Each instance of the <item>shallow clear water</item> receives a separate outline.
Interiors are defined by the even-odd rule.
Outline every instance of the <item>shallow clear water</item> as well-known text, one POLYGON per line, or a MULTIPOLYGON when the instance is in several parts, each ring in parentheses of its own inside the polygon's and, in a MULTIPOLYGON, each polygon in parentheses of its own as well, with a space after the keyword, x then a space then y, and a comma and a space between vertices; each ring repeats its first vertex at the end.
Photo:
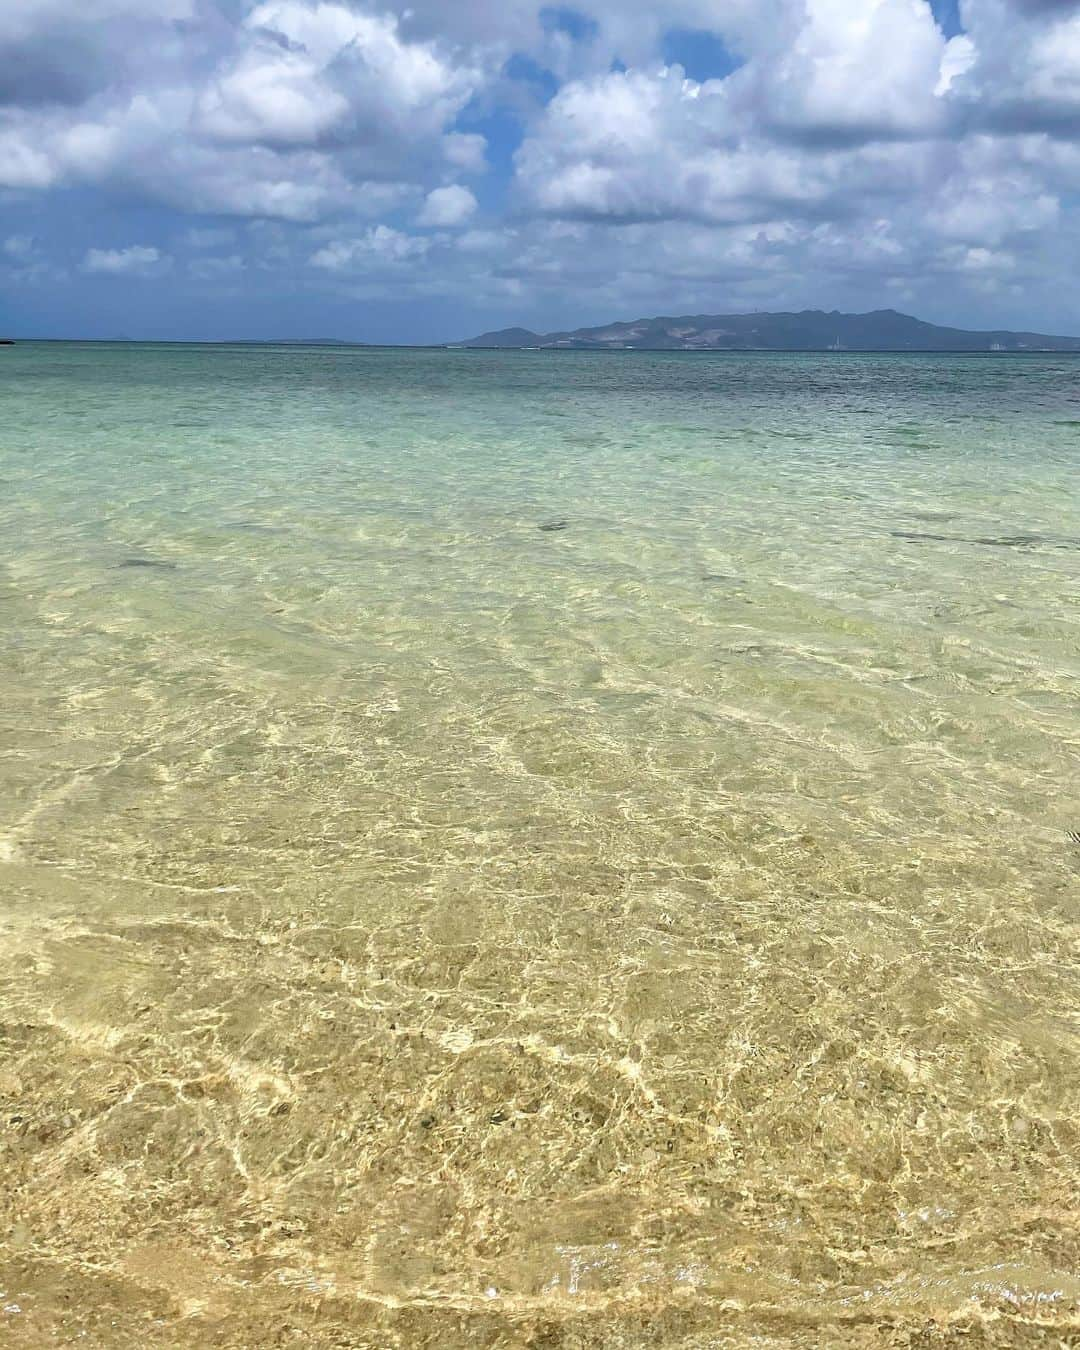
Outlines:
POLYGON ((1080 703, 1080 361, 1064 358, 508 353, 25 344, 0 352, 0 1321, 6 1345, 619 1346, 1055 1344, 1080 1331, 1080 926, 1080 703))

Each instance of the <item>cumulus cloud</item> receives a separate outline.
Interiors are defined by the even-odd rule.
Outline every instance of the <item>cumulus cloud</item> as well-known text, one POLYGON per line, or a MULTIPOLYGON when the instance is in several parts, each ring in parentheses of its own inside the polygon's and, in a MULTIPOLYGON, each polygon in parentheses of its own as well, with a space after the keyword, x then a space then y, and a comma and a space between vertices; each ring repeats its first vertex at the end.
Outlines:
POLYGON ((911 138, 932 134, 942 127, 946 113, 937 93, 949 47, 924 0, 808 0, 794 12, 791 31, 783 50, 765 59, 754 59, 730 80, 737 101, 752 108, 763 125, 793 139, 855 144, 872 139, 911 138))
POLYGON ((1080 142, 1080 4, 1042 0, 974 0, 968 11, 970 58, 965 74, 954 82, 955 94, 971 125, 1003 131, 1043 131, 1057 138, 1080 142))
POLYGON ((889 298, 1024 294, 1062 303, 1077 241, 1080 188, 1080 0, 961 0, 962 33, 947 37, 927 0, 575 0, 571 7, 515 0, 140 0, 11 0, 0 8, 0 187, 26 216, 12 219, 0 259, 6 270, 67 266, 86 276, 163 275, 173 263, 170 284, 200 286, 256 274, 267 287, 351 288, 366 295, 452 295, 528 314, 527 305, 574 294, 590 315, 630 304, 796 304, 800 299, 889 298), (35 215, 68 188, 142 202, 163 224, 139 242, 79 238, 54 259, 40 244, 20 259, 9 240, 40 233, 35 215), (715 77, 686 57, 697 78, 664 57, 673 30, 704 33, 726 57, 715 77), (476 176, 492 174, 479 229, 476 176))
POLYGON ((279 147, 349 144, 383 149, 383 143, 439 136, 475 90, 480 74, 474 67, 445 60, 431 43, 402 41, 395 16, 362 14, 340 4, 273 0, 252 10, 238 28, 235 53, 199 95, 195 106, 196 125, 209 137, 230 143, 255 143, 279 147))
POLYGON ((166 270, 171 266, 171 259, 152 246, 135 245, 120 249, 104 249, 92 248, 87 251, 81 267, 85 272, 117 276, 131 276, 144 277, 151 276, 166 270))
POLYGON ((309 260, 313 267, 333 272, 369 269, 378 265, 400 265, 425 254, 431 245, 427 238, 411 236, 380 224, 358 237, 333 241, 316 251, 309 260))
POLYGON ((727 81, 697 84, 676 67, 653 72, 614 73, 562 89, 518 154, 518 182, 528 201, 545 214, 619 221, 689 219, 724 223, 846 212, 860 191, 875 196, 885 189, 901 194, 917 189, 926 172, 929 152, 925 145, 899 145, 890 138, 881 143, 867 133, 856 146, 824 144, 813 150, 769 137, 733 100, 727 81))
POLYGON ((369 13, 325 0, 276 0, 250 7, 237 23, 231 5, 168 0, 148 6, 135 0, 103 0, 91 25, 80 16, 72 0, 22 0, 0 20, 0 186, 26 191, 76 184, 114 185, 191 211, 312 220, 379 192, 419 190, 449 167, 469 173, 483 169, 484 140, 478 133, 455 130, 453 123, 485 78, 482 55, 403 36, 396 13, 369 13), (33 97, 9 73, 36 69, 48 57, 58 69, 32 76, 33 97))
POLYGON ((459 184, 435 189, 429 193, 418 216, 418 223, 422 226, 429 226, 449 228, 459 227, 466 223, 477 210, 478 203, 473 193, 459 184))

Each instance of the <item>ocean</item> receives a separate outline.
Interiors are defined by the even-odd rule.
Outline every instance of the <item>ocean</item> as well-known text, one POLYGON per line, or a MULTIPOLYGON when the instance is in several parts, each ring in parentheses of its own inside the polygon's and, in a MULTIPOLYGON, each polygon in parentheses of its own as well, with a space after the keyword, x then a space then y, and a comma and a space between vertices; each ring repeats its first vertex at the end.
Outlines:
POLYGON ((1066 356, 512 352, 23 342, 0 353, 0 1317, 5 1345, 495 1347, 1034 1345, 1080 1333, 1080 800, 1080 360, 1066 356))

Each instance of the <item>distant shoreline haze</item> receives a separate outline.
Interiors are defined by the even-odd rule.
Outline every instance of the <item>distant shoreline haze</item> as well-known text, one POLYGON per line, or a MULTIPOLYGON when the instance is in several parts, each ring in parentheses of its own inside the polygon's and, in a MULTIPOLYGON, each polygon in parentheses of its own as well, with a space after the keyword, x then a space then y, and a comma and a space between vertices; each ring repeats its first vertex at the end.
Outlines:
POLYGON ((259 346, 433 350, 489 349, 591 351, 596 352, 657 351, 746 352, 991 353, 1033 354, 1043 352, 1080 354, 1080 337, 1007 330, 970 330, 932 324, 891 309, 855 314, 818 310, 717 315, 660 316, 543 333, 520 327, 507 327, 453 342, 399 343, 340 337, 211 337, 190 339, 116 336, 112 338, 23 336, 0 335, 0 346, 33 342, 192 346, 259 346))
POLYGON ((584 350, 645 350, 910 351, 1047 351, 1080 352, 1080 338, 1003 330, 977 331, 934 325, 890 309, 857 314, 811 310, 792 312, 721 315, 662 316, 543 334, 517 327, 488 332, 449 346, 500 348, 538 348, 584 350))

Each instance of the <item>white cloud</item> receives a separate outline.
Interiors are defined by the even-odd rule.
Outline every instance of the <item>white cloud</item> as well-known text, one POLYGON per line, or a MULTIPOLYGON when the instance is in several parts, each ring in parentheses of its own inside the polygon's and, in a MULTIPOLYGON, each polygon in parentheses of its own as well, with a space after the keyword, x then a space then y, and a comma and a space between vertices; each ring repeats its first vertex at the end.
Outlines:
POLYGON ((16 126, 6 127, 0 126, 0 186, 15 189, 44 189, 53 186, 59 176, 48 155, 29 142, 16 126))
POLYGON ((971 55, 963 75, 953 81, 953 89, 972 123, 1008 131, 1042 131, 1067 140, 1080 141, 1080 5, 1071 0, 971 0, 966 10, 971 55))
POLYGON ((442 142, 443 154, 448 164, 465 173, 479 174, 485 172, 487 142, 483 136, 473 133, 450 132, 444 136, 442 142))
POLYGON ((882 138, 913 137, 935 133, 944 123, 945 110, 935 91, 941 82, 948 44, 923 0, 805 0, 805 6, 789 6, 789 30, 783 50, 758 53, 730 81, 736 104, 752 113, 761 125, 800 140, 853 143, 882 138))
MULTIPOLYGON (((174 284, 207 283, 257 269, 262 282, 395 295, 448 295, 522 308, 539 297, 577 296, 591 314, 653 304, 769 305, 843 296, 966 297, 1003 280, 1065 306, 1080 226, 1080 0, 962 0, 965 34, 946 40, 925 0, 573 0, 575 19, 539 0, 173 0, 0 0, 0 186, 14 203, 47 212, 50 189, 74 187, 148 201, 171 212, 213 217, 190 232, 167 218, 161 233, 182 251, 174 284), (738 64, 726 79, 696 80, 663 59, 668 28, 702 29, 721 39, 738 64), (525 129, 511 172, 478 131, 491 117, 525 129), (506 212, 488 211, 479 230, 473 176, 487 172, 506 188, 506 212), (221 217, 249 218, 251 229, 228 231, 221 217)), ((160 275, 172 264, 166 242, 142 233, 139 246, 86 251, 81 270, 102 275, 160 275)), ((27 208, 6 229, 54 237, 27 208)), ((59 263, 87 249, 74 221, 59 263)), ((3 245, 6 277, 30 264, 3 245)))
POLYGON ((976 52, 969 36, 961 34, 953 37, 946 43, 942 56, 938 79, 933 92, 936 97, 941 98, 948 94, 957 80, 968 72, 976 58, 976 52))
POLYGON ((151 276, 168 269, 171 265, 171 258, 152 246, 134 245, 123 249, 89 249, 83 258, 82 268, 85 272, 121 276, 151 276))
POLYGON ((556 97, 517 157, 519 187, 534 208, 551 215, 619 221, 683 219, 731 223, 846 212, 860 191, 874 196, 884 189, 901 195, 917 187, 926 167, 927 152, 924 147, 868 138, 863 144, 806 146, 773 140, 739 109, 726 82, 694 83, 676 67, 655 72, 613 73, 565 87, 556 97))
POLYGON ((311 266, 328 271, 367 270, 379 265, 400 265, 423 256, 431 246, 427 238, 411 236, 380 224, 359 237, 334 241, 317 250, 310 259, 311 266))
POLYGON ((459 250, 466 253, 487 254, 493 254, 499 251, 509 238, 514 237, 512 232, 482 229, 474 229, 466 231, 457 238, 456 245, 459 250))
POLYGON ((458 184, 435 189, 429 193, 417 218, 420 226, 452 228, 464 225, 477 210, 478 203, 472 192, 458 184))
POLYGON ((284 147, 322 144, 331 137, 338 143, 368 144, 399 137, 439 136, 477 87, 481 73, 474 65, 444 59, 431 43, 402 41, 396 16, 360 14, 341 4, 274 0, 250 11, 236 34, 236 51, 198 96, 195 113, 198 127, 213 138, 232 143, 257 143, 284 147))
POLYGON ((312 220, 387 190, 406 195, 428 189, 449 170, 471 172, 483 169, 485 138, 452 125, 487 76, 483 55, 401 35, 398 15, 365 13, 325 0, 277 0, 254 6, 236 23, 225 6, 168 0, 148 6, 133 0, 102 0, 95 26, 82 21, 72 0, 23 0, 14 8, 28 18, 19 24, 0 17, 0 187, 35 191, 68 184, 103 184, 162 200, 180 210, 312 220), (12 79, 26 69, 36 72, 27 91, 12 79), (70 32, 61 22, 70 10, 70 32))
MULTIPOLYGON (((247 193, 249 212, 307 220, 348 203, 363 181, 422 179, 442 162, 462 156, 463 144, 443 137, 479 85, 482 71, 470 60, 445 57, 429 42, 403 40, 396 15, 363 15, 341 4, 272 0, 251 10, 236 32, 233 52, 195 97, 193 127, 210 145, 259 152, 277 166, 280 189, 247 193), (295 168, 304 182, 314 181, 315 193, 302 199, 295 168)), ((475 140, 466 147, 476 157, 475 140)))

